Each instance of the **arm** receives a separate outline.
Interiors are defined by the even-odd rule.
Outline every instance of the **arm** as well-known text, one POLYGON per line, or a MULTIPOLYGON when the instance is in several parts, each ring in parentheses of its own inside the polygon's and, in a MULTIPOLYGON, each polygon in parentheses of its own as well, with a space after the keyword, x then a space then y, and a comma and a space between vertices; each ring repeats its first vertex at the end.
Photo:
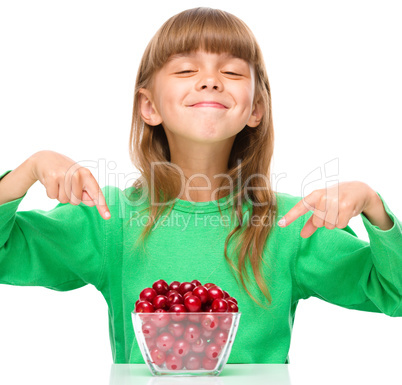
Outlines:
POLYGON ((372 197, 370 201, 371 202, 367 208, 362 212, 368 219, 372 225, 379 227, 381 230, 385 231, 390 229, 393 227, 394 223, 386 212, 383 204, 381 199, 377 193, 372 189, 372 197))
MULTIPOLYGON (((374 224, 369 221, 362 212, 361 216, 365 227, 368 233, 370 242, 359 239, 349 226, 342 229, 337 228, 330 230, 320 227, 310 238, 300 239, 300 246, 295 261, 294 273, 303 299, 313 296, 339 306, 351 309, 373 312, 379 312, 395 317, 402 316, 402 225, 378 193, 386 215, 393 221, 393 226, 385 231, 377 227, 375 223, 382 225, 384 216, 377 206, 370 207, 367 214, 373 219, 374 224)), ((301 229, 309 218, 305 216, 301 223, 301 229)))
MULTIPOLYGON (((83 204, 77 205, 59 203, 56 207, 49 211, 38 210, 22 211, 17 212, 18 206, 24 197, 21 197, 0 205, 0 283, 5 284, 23 286, 41 286, 60 291, 72 290, 84 286, 89 283, 98 288, 105 256, 106 238, 105 232, 106 222, 99 214, 95 207, 89 207, 83 204)), ((16 191, 16 195, 20 195, 22 190, 16 191)), ((2 179, 0 185, 7 180, 2 179)))
POLYGON ((0 205, 14 200, 20 198, 24 196, 28 190, 36 181, 31 172, 32 168, 31 162, 33 161, 29 158, 15 169, 0 176, 0 205))

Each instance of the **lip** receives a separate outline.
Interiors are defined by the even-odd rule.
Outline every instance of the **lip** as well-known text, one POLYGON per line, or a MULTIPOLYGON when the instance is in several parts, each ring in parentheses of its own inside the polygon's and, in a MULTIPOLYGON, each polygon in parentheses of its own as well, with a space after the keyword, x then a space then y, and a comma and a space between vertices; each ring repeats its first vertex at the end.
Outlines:
POLYGON ((226 109, 228 108, 224 105, 220 103, 213 101, 201 101, 203 102, 199 102, 189 106, 192 107, 210 107, 215 108, 226 109))

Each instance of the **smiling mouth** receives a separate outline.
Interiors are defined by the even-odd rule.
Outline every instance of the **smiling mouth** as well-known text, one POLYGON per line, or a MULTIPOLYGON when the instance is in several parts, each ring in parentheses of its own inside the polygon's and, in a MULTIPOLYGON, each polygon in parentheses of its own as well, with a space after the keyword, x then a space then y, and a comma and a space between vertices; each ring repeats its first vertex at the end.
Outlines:
POLYGON ((189 106, 192 107, 209 107, 223 109, 227 109, 227 107, 219 103, 215 102, 202 102, 189 106))

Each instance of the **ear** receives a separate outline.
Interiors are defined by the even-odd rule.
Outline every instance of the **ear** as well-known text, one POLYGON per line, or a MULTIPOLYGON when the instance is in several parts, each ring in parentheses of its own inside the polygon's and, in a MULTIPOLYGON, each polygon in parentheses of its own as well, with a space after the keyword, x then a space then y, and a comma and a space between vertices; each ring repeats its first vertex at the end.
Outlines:
POLYGON ((154 104, 152 100, 152 95, 150 91, 144 88, 140 88, 138 98, 139 102, 139 107, 142 119, 144 120, 144 122, 151 126, 156 126, 162 123, 162 119, 154 104))
POLYGON ((262 102, 261 101, 261 97, 253 106, 253 110, 248 122, 247 123, 248 126, 251 127, 257 127, 260 123, 262 119, 264 111, 262 102))

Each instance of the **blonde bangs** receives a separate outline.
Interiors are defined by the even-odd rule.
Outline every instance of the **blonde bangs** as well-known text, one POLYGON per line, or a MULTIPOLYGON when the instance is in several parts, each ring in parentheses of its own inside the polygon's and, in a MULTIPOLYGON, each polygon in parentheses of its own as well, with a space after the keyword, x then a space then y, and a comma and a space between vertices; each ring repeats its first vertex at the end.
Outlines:
POLYGON ((260 63, 259 51, 254 37, 251 31, 244 22, 233 15, 223 11, 209 8, 195 8, 186 13, 182 13, 174 16, 165 22, 150 43, 149 50, 151 61, 155 70, 159 69, 166 63, 170 56, 177 54, 193 52, 199 49, 202 49, 210 53, 227 53, 255 64, 260 63))

